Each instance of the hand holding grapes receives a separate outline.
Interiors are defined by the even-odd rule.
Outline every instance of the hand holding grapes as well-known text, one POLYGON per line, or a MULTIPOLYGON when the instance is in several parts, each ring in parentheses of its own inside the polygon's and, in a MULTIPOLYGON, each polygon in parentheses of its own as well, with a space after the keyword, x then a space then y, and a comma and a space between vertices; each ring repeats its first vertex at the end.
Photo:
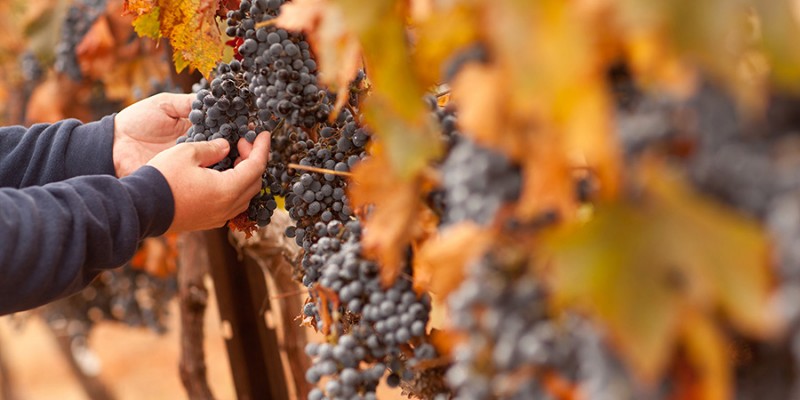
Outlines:
POLYGON ((174 218, 169 230, 174 232, 215 228, 223 225, 230 219, 247 209, 250 201, 261 189, 261 176, 265 169, 268 158, 270 139, 269 133, 264 132, 258 136, 252 146, 242 138, 238 146, 241 158, 236 160, 236 167, 221 172, 207 167, 220 161, 229 154, 230 145, 224 138, 205 142, 184 143, 162 152, 157 155, 147 164, 156 168, 163 174, 172 190, 175 206, 174 218))
POLYGON ((113 159, 117 177, 125 177, 149 161, 157 154, 175 145, 177 138, 186 132, 191 125, 187 118, 194 98, 193 94, 160 93, 140 101, 124 109, 115 116, 113 159))

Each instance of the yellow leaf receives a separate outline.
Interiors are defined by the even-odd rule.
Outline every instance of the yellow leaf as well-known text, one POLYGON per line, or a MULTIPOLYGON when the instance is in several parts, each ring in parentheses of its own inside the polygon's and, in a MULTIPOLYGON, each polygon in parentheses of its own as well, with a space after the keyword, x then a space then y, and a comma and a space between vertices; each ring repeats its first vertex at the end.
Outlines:
POLYGON ((134 28, 137 34, 142 37, 149 37, 156 40, 161 39, 160 11, 160 7, 154 7, 151 12, 136 17, 133 23, 134 28))
POLYGON ((422 100, 426 87, 414 69, 405 25, 407 14, 406 2, 399 0, 377 0, 366 2, 355 0, 330 0, 341 9, 344 23, 355 33, 361 45, 371 84, 371 91, 362 108, 367 123, 378 138, 384 141, 391 169, 405 179, 413 179, 428 163, 440 155, 441 147, 439 137, 422 100))
POLYGON ((415 40, 413 52, 416 69, 424 85, 429 86, 444 80, 442 74, 444 69, 458 51, 474 43, 479 37, 479 25, 478 21, 480 14, 470 4, 454 3, 450 8, 431 10, 432 5, 428 4, 426 0, 417 0, 412 3, 413 13, 419 16, 425 16, 424 20, 420 20, 414 25, 412 30, 415 40))
MULTIPOLYGON (((620 155, 612 124, 613 108, 605 82, 606 66, 609 50, 593 44, 590 29, 596 21, 595 13, 581 12, 582 8, 557 0, 532 2, 502 1, 480 4, 484 7, 471 12, 481 12, 482 33, 490 58, 487 64, 467 64, 456 76, 452 85, 452 99, 458 108, 460 127, 464 133, 485 146, 499 150, 523 166, 524 185, 517 213, 522 219, 529 220, 547 211, 559 211, 562 217, 572 218, 576 207, 572 178, 574 168, 590 169, 598 179, 600 197, 607 200, 617 195, 620 177, 620 155)), ((458 23, 470 23, 470 18, 462 18, 458 23)))
POLYGON ((718 310, 723 311, 733 325, 744 333, 764 337, 774 334, 777 328, 776 315, 769 307, 770 285, 766 238, 755 224, 692 193, 658 164, 645 166, 642 178, 643 198, 636 201, 621 201, 598 205, 594 218, 584 225, 571 225, 545 237, 543 252, 551 256, 554 299, 562 306, 571 305, 588 311, 607 326, 615 344, 634 371, 650 382, 660 375, 669 360, 673 344, 686 323, 682 316, 691 311, 709 319, 718 310))
POLYGON ((133 23, 137 33, 155 38, 165 37, 169 39, 174 51, 173 59, 177 72, 181 71, 187 67, 195 68, 207 77, 223 55, 224 45, 216 20, 216 15, 219 4, 219 0, 129 0, 125 5, 126 12, 137 16, 133 23))
POLYGON ((694 388, 698 398, 706 400, 724 400, 733 398, 731 389, 732 377, 732 371, 724 337, 714 325, 710 318, 695 312, 687 312, 682 317, 684 327, 682 335, 689 361, 694 370, 697 381, 694 388))

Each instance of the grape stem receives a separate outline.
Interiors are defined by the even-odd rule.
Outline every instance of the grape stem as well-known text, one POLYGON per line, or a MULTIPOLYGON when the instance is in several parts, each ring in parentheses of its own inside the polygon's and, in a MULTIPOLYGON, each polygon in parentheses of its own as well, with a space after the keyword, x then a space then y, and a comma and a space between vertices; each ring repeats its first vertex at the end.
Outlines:
POLYGON ((259 29, 259 28, 271 26, 275 25, 275 21, 274 19, 270 19, 265 21, 260 22, 255 25, 255 29, 259 29))
POLYGON ((327 169, 310 166, 308 166, 292 163, 288 163, 287 166, 289 168, 308 171, 313 172, 336 175, 340 176, 351 177, 352 173, 348 172, 338 171, 327 169))

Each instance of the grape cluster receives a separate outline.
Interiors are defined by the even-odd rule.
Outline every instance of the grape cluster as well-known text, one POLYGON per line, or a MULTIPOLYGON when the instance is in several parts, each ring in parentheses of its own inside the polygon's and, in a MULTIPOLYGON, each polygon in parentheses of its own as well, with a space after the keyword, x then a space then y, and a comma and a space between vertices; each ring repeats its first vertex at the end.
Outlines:
POLYGON ((324 376, 328 378, 323 388, 314 389, 308 398, 375 398, 375 390, 382 377, 388 372, 387 385, 397 387, 402 379, 408 380, 414 377, 413 367, 420 361, 436 358, 437 354, 433 346, 424 341, 430 309, 430 299, 425 295, 419 296, 415 293, 409 280, 401 278, 388 288, 382 287, 377 264, 362 257, 357 227, 349 227, 349 240, 341 244, 330 237, 323 237, 315 245, 314 250, 325 249, 332 252, 323 257, 316 253, 312 256, 316 269, 307 269, 318 276, 318 284, 336 294, 338 307, 330 302, 318 302, 315 307, 328 307, 331 315, 340 317, 329 322, 318 320, 317 327, 339 335, 335 344, 309 344, 307 351, 314 361, 305 378, 311 383, 318 384, 324 376), (344 321, 346 315, 360 315, 349 327, 344 321), (409 357, 402 349, 413 344, 415 348, 409 357), (326 328, 325 323, 333 324, 326 328))
POLYGON ((521 190, 522 181, 519 167, 510 162, 504 155, 483 147, 466 137, 458 137, 452 149, 441 166, 443 197, 445 212, 443 220, 446 224, 470 220, 484 225, 492 222, 498 210, 504 205, 517 199, 521 190))
POLYGON ((457 329, 465 333, 468 337, 454 349, 454 363, 447 373, 448 382, 455 392, 458 399, 521 399, 548 398, 534 372, 528 372, 525 379, 518 379, 527 366, 537 366, 537 370, 548 368, 557 369, 564 377, 577 378, 576 355, 577 341, 569 332, 561 330, 554 320, 548 316, 547 295, 542 285, 526 272, 525 264, 516 260, 505 260, 499 256, 489 253, 472 264, 464 281, 448 298, 453 323, 457 329))
POLYGON ((44 71, 41 64, 35 55, 29 51, 25 51, 20 57, 19 62, 23 77, 26 83, 38 82, 43 77, 44 71))
POLYGON ((271 175, 276 178, 279 186, 276 195, 286 197, 291 190, 292 183, 298 172, 293 169, 289 168, 287 164, 299 164, 305 153, 310 139, 307 133, 301 129, 282 129, 277 131, 272 131, 270 154, 270 161, 268 165, 268 170, 271 175))
POLYGON ((319 122, 325 121, 330 111, 330 105, 326 91, 317 85, 317 65, 311 54, 310 47, 302 34, 288 31, 270 26, 257 27, 259 23, 270 20, 276 16, 283 1, 279 0, 245 0, 241 2, 239 10, 229 11, 227 34, 241 38, 241 45, 237 48, 244 67, 248 70, 250 89, 256 97, 255 104, 259 111, 259 119, 268 120, 273 116, 279 119, 285 119, 289 125, 310 128, 319 122))
MULTIPOLYGON (((430 303, 427 296, 418 296, 407 279, 399 279, 389 288, 382 287, 377 264, 361 257, 361 226, 348 202, 346 177, 352 168, 366 156, 365 150, 371 135, 362 124, 357 110, 366 76, 362 70, 352 84, 348 106, 333 120, 328 119, 334 96, 318 86, 316 63, 302 34, 291 32, 262 23, 278 16, 283 0, 242 0, 239 8, 228 13, 227 33, 237 38, 237 60, 219 65, 214 79, 200 86, 189 118, 193 125, 182 141, 202 141, 225 137, 233 146, 241 137, 250 140, 261 130, 272 131, 271 158, 263 177, 262 194, 252 201, 247 215, 261 223, 268 220, 276 205, 274 196, 284 197, 287 211, 295 224, 285 230, 304 250, 299 277, 312 294, 303 311, 316 328, 329 333, 330 343, 309 347, 308 352, 316 361, 306 375, 313 384, 327 376, 325 386, 311 393, 311 398, 374 398, 378 382, 388 372, 387 382, 396 387, 402 378, 409 379, 416 375, 412 369, 420 361, 437 357, 433 346, 425 342, 430 303)), ((238 155, 234 152, 213 168, 226 169, 238 155)))
POLYGON ((92 327, 101 320, 121 322, 129 326, 146 327, 161 334, 166 331, 165 321, 168 311, 168 303, 175 296, 177 284, 174 278, 161 279, 148 274, 142 270, 132 268, 129 264, 119 269, 105 271, 87 287, 78 294, 50 304, 43 309, 43 314, 47 322, 55 329, 65 328, 67 324, 72 325, 71 331, 74 336, 87 336, 92 327))
MULTIPOLYGON (((262 179, 262 190, 251 202, 246 216, 260 226, 268 224, 277 204, 275 197, 288 195, 297 178, 295 172, 286 167, 289 162, 302 162, 302 158, 317 155, 313 148, 317 146, 302 129, 309 129, 326 122, 330 108, 330 97, 326 90, 317 87, 316 63, 302 34, 259 24, 275 18, 279 13, 283 0, 242 0, 238 8, 227 13, 227 34, 237 38, 237 59, 227 63, 220 63, 216 71, 216 75, 207 87, 199 88, 189 118, 193 126, 179 142, 203 141, 224 138, 231 143, 231 153, 213 168, 220 170, 230 168, 237 157, 236 144, 241 137, 253 143, 258 132, 264 130, 273 131, 271 159, 262 179)), ((324 206, 321 199, 310 207, 325 216, 328 222, 332 220, 322 206, 348 211, 343 202, 328 201, 324 206)), ((333 192, 331 184, 313 184, 313 189, 327 191, 333 192)), ((301 181, 326 179, 309 175, 301 181)), ((303 215, 310 210, 290 207, 303 215)), ((347 215, 336 215, 340 221, 347 221, 347 215)))
POLYGON ((61 29, 59 41, 55 48, 55 69, 59 72, 65 74, 75 81, 81 80, 83 77, 76 55, 76 49, 97 18, 105 11, 107 0, 77 0, 69 8, 61 29))
MULTIPOLYGON (((287 171, 286 175, 292 179, 290 190, 286 195, 287 210, 297 224, 290 233, 294 236, 297 243, 307 251, 314 242, 320 237, 316 229, 317 221, 326 224, 336 220, 344 224, 353 217, 353 211, 348 203, 346 191, 346 179, 340 175, 329 173, 287 171)), ((301 166, 318 168, 342 173, 346 173, 362 159, 366 156, 364 148, 370 136, 365 129, 356 127, 355 121, 344 123, 341 129, 327 125, 320 130, 318 141, 295 142, 294 147, 305 155, 299 162, 301 166)))

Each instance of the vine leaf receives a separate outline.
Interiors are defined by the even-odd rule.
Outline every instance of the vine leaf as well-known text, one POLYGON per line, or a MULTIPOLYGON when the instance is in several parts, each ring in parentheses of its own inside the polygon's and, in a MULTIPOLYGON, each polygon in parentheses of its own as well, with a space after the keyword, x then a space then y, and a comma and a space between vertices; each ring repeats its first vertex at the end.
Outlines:
POLYGON ((4 46, 19 46, 20 42, 17 36, 21 32, 27 41, 27 45, 39 60, 53 60, 55 56, 55 48, 59 41, 62 24, 68 7, 65 1, 54 4, 50 1, 38 0, 27 2, 24 13, 13 13, 14 7, 9 10, 2 10, 6 16, 14 19, 14 21, 2 21, 4 26, 0 31, 5 39, 3 45, 4 52, 9 51, 13 48, 4 46))
POLYGON ((601 197, 608 199, 616 195, 620 180, 619 149, 611 127, 613 111, 605 82, 604 50, 590 41, 591 18, 578 9, 558 0, 532 2, 501 1, 484 4, 473 11, 482 15, 482 43, 490 57, 486 62, 471 62, 462 67, 452 82, 452 100, 459 109, 460 126, 463 132, 481 144, 504 153, 522 166, 524 182, 517 212, 522 219, 530 220, 544 212, 557 211, 568 217, 574 215, 577 207, 571 185, 573 168, 589 168, 597 174, 601 197))
POLYGON ((657 163, 643 167, 642 179, 645 198, 638 202, 620 201, 599 206, 595 217, 584 225, 570 225, 548 235, 543 242, 543 251, 551 257, 550 269, 555 303, 561 306, 574 306, 590 313, 606 325, 622 355, 642 378, 651 382, 663 372, 680 332, 691 332, 695 319, 683 318, 690 312, 712 322, 715 311, 721 311, 735 327, 747 334, 764 337, 774 334, 778 327, 776 314, 769 309, 770 283, 767 241, 757 225, 693 193, 657 163))
POLYGON ((348 194, 354 207, 373 207, 365 219, 363 242, 365 255, 381 263, 381 278, 384 285, 390 285, 403 271, 406 250, 415 239, 427 234, 431 230, 425 225, 436 219, 419 217, 431 212, 421 201, 421 179, 405 180, 392 171, 387 158, 378 152, 355 166, 353 170, 352 184, 348 187, 348 194))
POLYGON ((130 262, 131 268, 142 270, 151 275, 161 278, 166 278, 173 275, 177 268, 176 260, 177 254, 177 235, 173 233, 164 236, 152 238, 148 238, 143 241, 141 247, 136 253, 130 262))
POLYGON ((208 76, 223 55, 224 45, 220 31, 216 21, 217 12, 221 6, 219 0, 126 0, 124 4, 125 13, 134 16, 133 25, 139 35, 159 39, 163 37, 168 38, 174 50, 173 59, 178 73, 187 67, 195 69, 208 76))
POLYGON ((473 222, 464 222, 444 229, 435 237, 424 242, 416 254, 414 268, 414 288, 419 293, 430 291, 437 296, 443 298, 458 287, 463 280, 465 268, 468 263, 479 258, 492 245, 492 234, 473 222))
POLYGON ((729 399, 734 397, 731 390, 732 386, 732 372, 728 365, 730 357, 729 348, 718 328, 707 318, 695 311, 684 314, 682 318, 686 321, 681 337, 686 349, 687 368, 691 369, 690 374, 694 379, 690 380, 684 389, 688 393, 682 393, 683 397, 675 398, 692 398, 714 400, 720 400, 729 399))
POLYGON ((169 73, 169 67, 163 61, 165 54, 164 48, 157 48, 155 44, 145 40, 129 41, 134 29, 131 24, 133 17, 122 15, 122 6, 118 3, 109 3, 105 13, 96 20, 82 40, 76 47, 76 56, 84 77, 93 80, 103 81, 107 99, 131 103, 139 99, 136 95, 137 92, 149 92, 155 89, 152 84, 163 80, 169 73))
POLYGON ((391 169, 402 179, 414 180, 429 163, 440 155, 442 148, 436 128, 423 101, 426 85, 413 66, 413 55, 408 39, 408 32, 406 28, 406 2, 397 0, 375 0, 367 2, 356 0, 329 0, 342 9, 343 23, 355 33, 363 51, 364 61, 371 84, 369 94, 361 108, 366 123, 374 133, 384 144, 391 169))
POLYGON ((82 73, 89 76, 101 76, 108 71, 112 69, 116 61, 115 52, 117 44, 110 27, 108 20, 105 16, 100 16, 94 23, 77 47, 75 51, 82 73))

